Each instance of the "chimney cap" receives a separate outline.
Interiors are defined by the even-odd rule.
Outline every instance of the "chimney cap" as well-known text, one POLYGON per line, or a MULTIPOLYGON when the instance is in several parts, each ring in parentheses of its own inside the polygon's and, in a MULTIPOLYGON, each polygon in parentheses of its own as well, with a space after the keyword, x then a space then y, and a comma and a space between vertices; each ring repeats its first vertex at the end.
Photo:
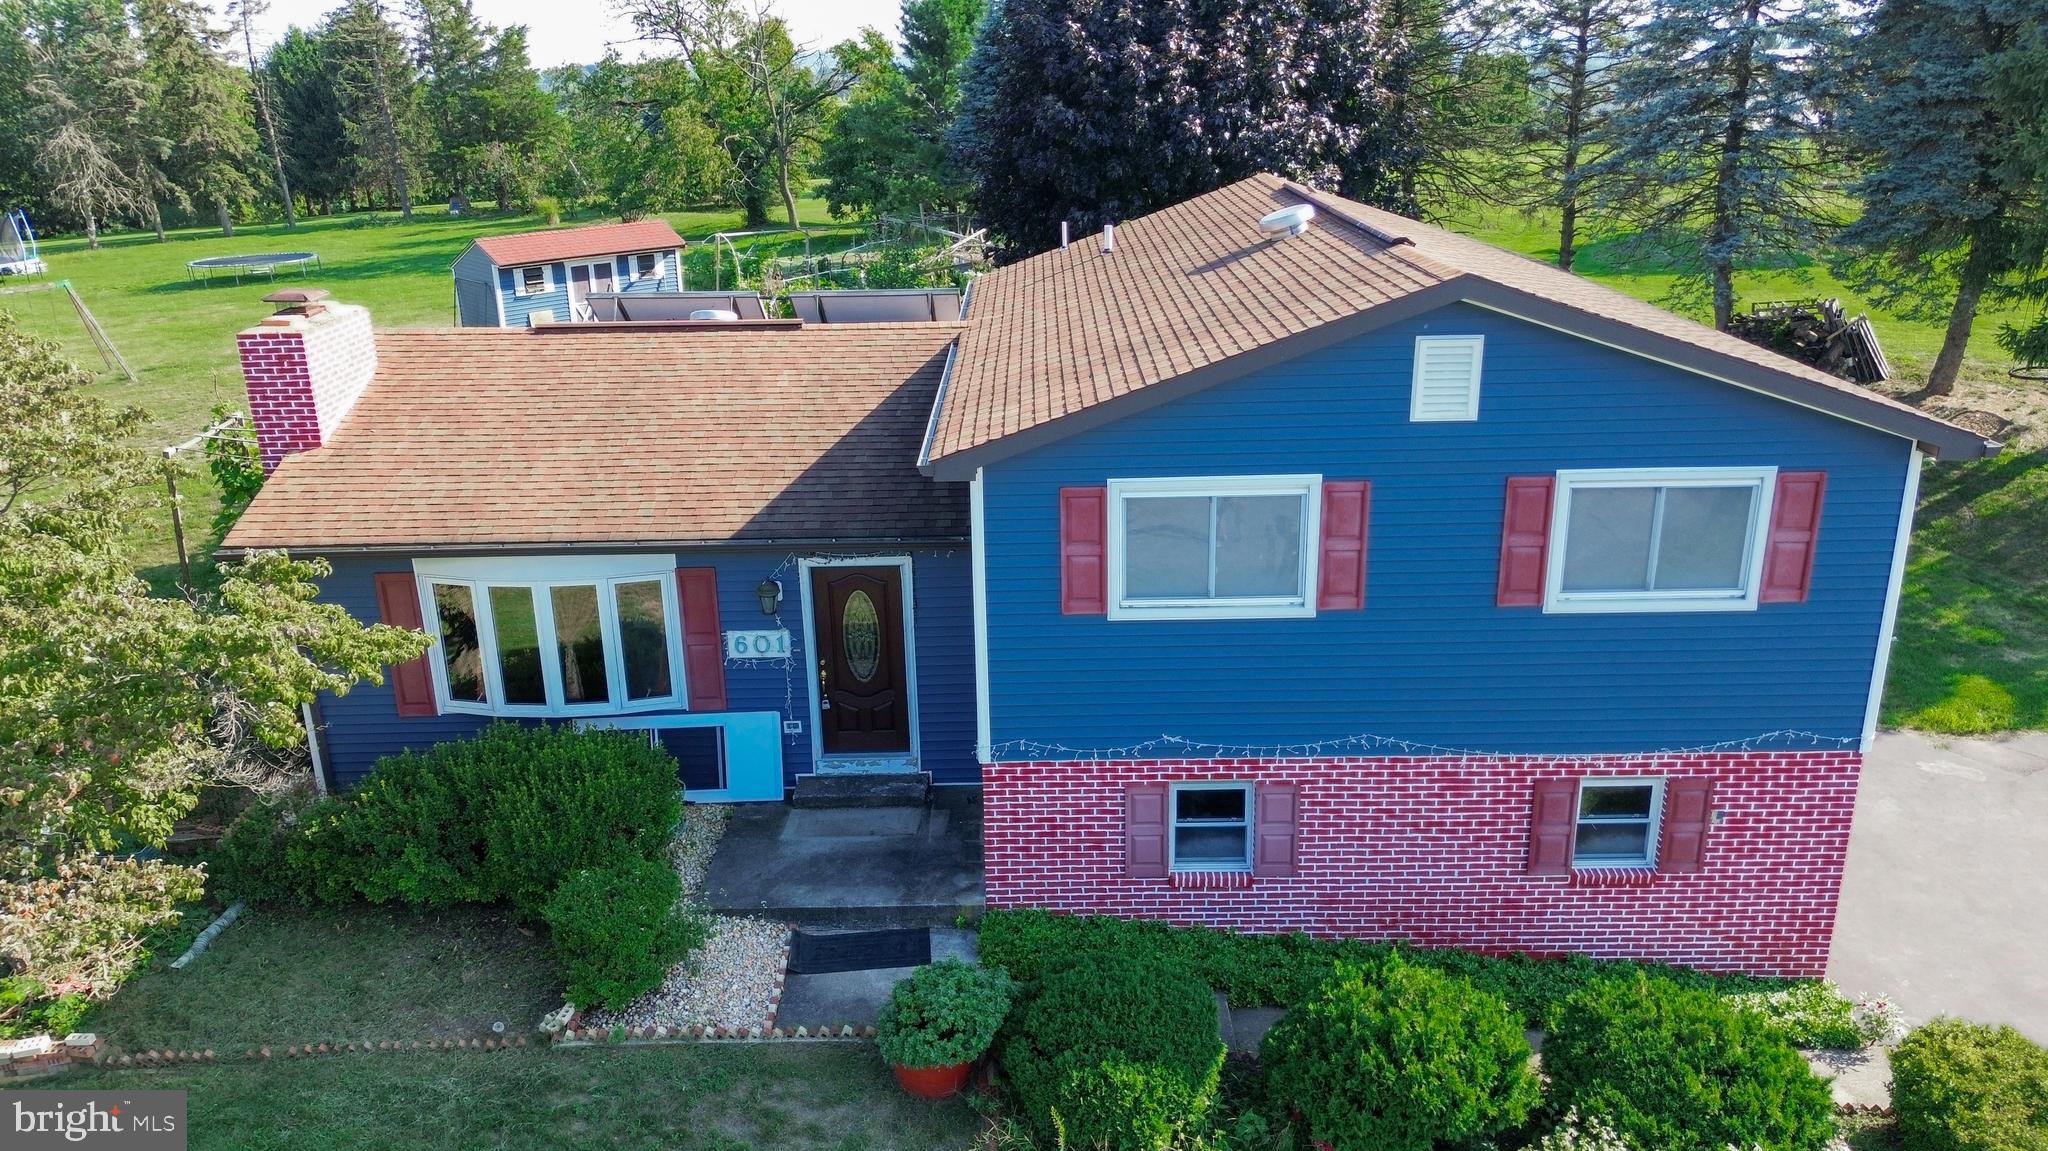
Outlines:
POLYGON ((293 307, 315 303, 327 299, 331 294, 328 290, 316 288, 289 288, 270 293, 262 297, 262 301, 293 307))

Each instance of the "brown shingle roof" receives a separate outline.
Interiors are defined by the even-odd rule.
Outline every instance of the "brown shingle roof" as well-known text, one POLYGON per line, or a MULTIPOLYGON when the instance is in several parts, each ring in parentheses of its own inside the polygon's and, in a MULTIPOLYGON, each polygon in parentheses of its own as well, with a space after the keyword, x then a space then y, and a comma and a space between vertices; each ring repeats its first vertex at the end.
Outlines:
POLYGON ((1334 338, 1339 320, 1369 323, 1460 299, 1473 299, 1935 444, 1954 455, 1981 455, 1997 446, 1932 416, 1580 277, 1448 231, 1260 175, 1117 226, 1114 255, 1103 255, 1099 236, 1001 268, 975 282, 960 353, 924 454, 938 473, 958 478, 979 462, 1086 425, 1085 411, 1104 417, 1159 384, 1216 382, 1307 339, 1334 338), (1257 231, 1261 215, 1305 201, 1319 212, 1306 234, 1273 242, 1257 231))
POLYGON ((377 375, 325 447, 286 458, 224 542, 227 548, 347 548, 755 541, 962 539, 969 529, 964 487, 923 478, 914 466, 936 388, 960 323, 918 323, 764 330, 477 329, 379 332, 377 375))
POLYGON ((475 242, 500 268, 541 262, 607 255, 679 248, 685 246, 682 238, 666 221, 654 219, 627 223, 585 226, 478 238, 475 242))

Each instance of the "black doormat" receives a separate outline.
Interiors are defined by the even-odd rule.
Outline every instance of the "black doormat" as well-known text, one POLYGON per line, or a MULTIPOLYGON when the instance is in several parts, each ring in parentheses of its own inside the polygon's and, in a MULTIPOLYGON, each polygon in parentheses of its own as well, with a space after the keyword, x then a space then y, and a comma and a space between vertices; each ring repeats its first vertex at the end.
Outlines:
POLYGON ((791 974, 818 974, 915 966, 931 963, 930 933, 928 928, 812 933, 799 930, 794 935, 788 968, 791 974))

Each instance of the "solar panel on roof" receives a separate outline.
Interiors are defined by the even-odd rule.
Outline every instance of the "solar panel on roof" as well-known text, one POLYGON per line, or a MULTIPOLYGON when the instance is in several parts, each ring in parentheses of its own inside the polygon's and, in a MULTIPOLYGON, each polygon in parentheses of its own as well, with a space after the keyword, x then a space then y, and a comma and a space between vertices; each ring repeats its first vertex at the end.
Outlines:
POLYGON ((725 292, 688 291, 671 292, 592 293, 585 298, 595 321, 613 322, 690 320, 699 311, 733 312, 738 320, 761 320, 767 318, 765 301, 759 295, 725 292))
POLYGON ((960 318, 961 293, 955 289, 851 289, 791 293, 790 301, 795 314, 809 324, 854 324, 861 323, 954 321, 960 318))

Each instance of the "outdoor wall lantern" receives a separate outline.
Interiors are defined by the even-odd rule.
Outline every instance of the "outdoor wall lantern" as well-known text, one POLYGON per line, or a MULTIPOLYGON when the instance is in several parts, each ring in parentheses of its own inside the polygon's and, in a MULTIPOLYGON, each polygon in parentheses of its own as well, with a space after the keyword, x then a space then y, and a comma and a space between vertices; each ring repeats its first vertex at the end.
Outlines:
POLYGON ((774 616, 778 611, 783 592, 782 585, 779 580, 769 579, 759 584, 756 590, 763 615, 774 616))

